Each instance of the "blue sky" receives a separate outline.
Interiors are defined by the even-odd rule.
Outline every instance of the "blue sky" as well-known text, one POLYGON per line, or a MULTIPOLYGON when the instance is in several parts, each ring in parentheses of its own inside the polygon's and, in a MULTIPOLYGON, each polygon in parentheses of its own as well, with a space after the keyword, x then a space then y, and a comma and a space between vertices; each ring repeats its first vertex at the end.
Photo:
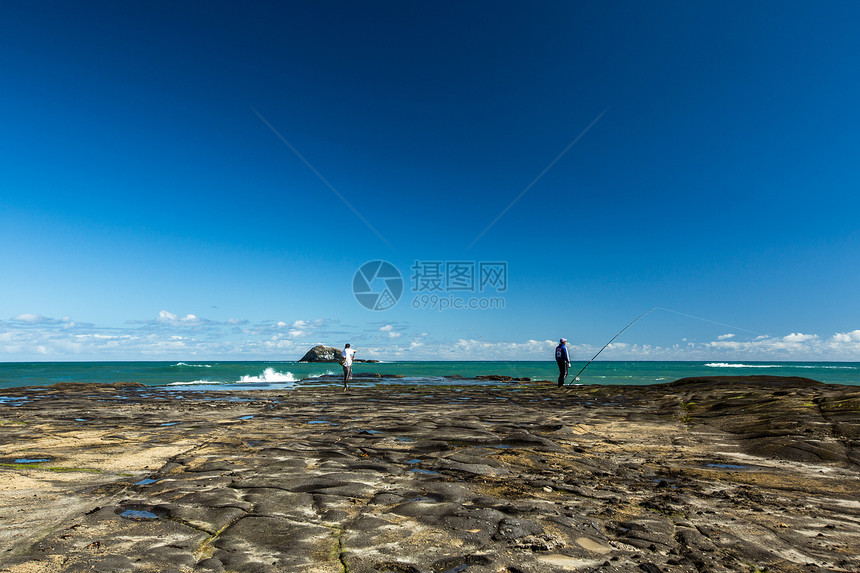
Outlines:
POLYGON ((600 356, 607 359, 860 360, 860 198, 860 40, 857 2, 255 2, 34 2, 10 2, 0 23, 3 88, 0 92, 0 360, 297 359, 312 343, 353 344, 368 356, 391 359, 546 359, 559 336, 570 338, 577 359, 587 359, 631 320, 657 306, 600 356), (506 262, 508 283, 505 291, 415 291, 410 269, 415 262, 506 262), (395 307, 368 311, 353 296, 353 278, 361 264, 386 260, 402 272, 405 291, 395 307), (503 308, 443 310, 413 307, 432 297, 502 301, 503 308))

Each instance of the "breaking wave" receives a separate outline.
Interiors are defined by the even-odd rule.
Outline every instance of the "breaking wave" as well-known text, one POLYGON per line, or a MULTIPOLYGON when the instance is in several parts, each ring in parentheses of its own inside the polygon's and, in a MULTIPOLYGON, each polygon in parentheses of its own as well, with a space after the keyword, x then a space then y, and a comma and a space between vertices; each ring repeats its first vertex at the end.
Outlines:
POLYGON ((329 370, 325 372, 320 374, 315 374, 307 376, 306 378, 310 379, 314 379, 319 378, 326 376, 332 376, 336 374, 333 370, 329 370))
POLYGON ((704 366, 715 368, 773 368, 786 367, 779 365, 767 365, 763 364, 755 365, 742 364, 724 363, 708 363, 704 366))
POLYGON ((245 375, 241 376, 239 382, 296 382, 297 380, 290 371, 283 373, 277 371, 270 367, 265 369, 263 373, 259 376, 245 375))
POLYGON ((268 367, 260 375, 242 375, 238 381, 197 380, 186 382, 173 382, 166 385, 171 386, 188 386, 203 385, 226 386, 239 383, 271 383, 296 382, 298 381, 291 372, 278 372, 274 368, 268 367))
POLYGON ((856 370, 858 367, 842 365, 827 365, 817 364, 813 365, 805 364, 760 364, 710 363, 706 363, 705 367, 722 368, 770 368, 801 369, 826 369, 849 370, 856 370))

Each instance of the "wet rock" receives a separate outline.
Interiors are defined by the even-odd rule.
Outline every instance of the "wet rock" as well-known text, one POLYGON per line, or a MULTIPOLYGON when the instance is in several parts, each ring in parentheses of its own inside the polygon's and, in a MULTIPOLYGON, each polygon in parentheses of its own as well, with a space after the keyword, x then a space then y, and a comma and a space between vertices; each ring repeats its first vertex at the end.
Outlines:
POLYGON ((369 502, 370 504, 377 505, 391 505, 400 503, 405 499, 401 496, 393 493, 385 492, 381 492, 373 497, 369 502))
POLYGON ((860 558, 851 550, 860 536, 857 449, 860 438, 860 388, 810 384, 701 381, 646 387, 579 387, 553 394, 534 386, 475 388, 366 387, 358 397, 329 388, 304 388, 289 392, 195 393, 181 400, 155 388, 141 398, 133 388, 44 390, 38 404, 18 403, 27 393, 8 389, 9 400, 0 405, 0 421, 10 411, 21 424, 5 424, 0 435, 0 459, 47 458, 55 465, 96 470, 91 472, 65 472, 11 463, 0 474, 0 548, 0 569, 60 571, 247 571, 464 572, 647 571, 844 570, 860 570, 860 558), (120 517, 125 508, 153 514, 139 519, 120 517), (86 417, 85 429, 71 421, 86 417), (164 428, 161 421, 182 421, 164 428))
POLYGON ((294 570, 312 565, 319 557, 330 554, 336 543, 336 533, 329 528, 322 526, 282 519, 259 517, 247 517, 240 520, 223 532, 213 544, 216 550, 213 556, 222 562, 226 569, 268 571, 294 570))
POLYGON ((484 566, 492 564, 492 560, 483 555, 462 555, 464 556, 451 557, 439 560, 431 565, 431 571, 434 573, 459 573, 468 569, 472 566, 484 566))
POLYGON ((821 382, 807 378, 797 377, 788 377, 761 375, 750 375, 748 376, 715 376, 683 378, 664 385, 671 388, 697 386, 711 388, 722 385, 727 386, 743 385, 770 388, 782 386, 803 388, 824 386, 821 382))
POLYGON ((534 521, 510 517, 506 517, 497 525, 497 532, 495 536, 496 539, 509 541, 519 539, 528 536, 534 536, 543 534, 544 530, 540 524, 534 521))
POLYGON ((674 546, 674 527, 672 523, 666 520, 644 518, 628 521, 618 523, 615 529, 626 542, 636 547, 643 548, 649 548, 653 545, 658 544, 666 548, 674 546))
POLYGON ((451 460, 444 459, 438 461, 434 467, 441 470, 446 470, 482 476, 502 476, 511 473, 506 468, 500 467, 493 467, 487 464, 473 463, 462 463, 451 460))
POLYGON ((215 573, 220 573, 224 571, 223 563, 216 559, 211 558, 202 560, 196 564, 197 569, 204 571, 211 571, 215 573))

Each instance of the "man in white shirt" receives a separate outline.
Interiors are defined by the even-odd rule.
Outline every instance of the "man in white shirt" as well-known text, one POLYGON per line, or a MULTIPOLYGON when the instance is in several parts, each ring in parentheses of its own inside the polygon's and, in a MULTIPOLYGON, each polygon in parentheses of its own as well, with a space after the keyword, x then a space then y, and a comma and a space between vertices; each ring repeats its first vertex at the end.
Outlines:
POLYGON ((350 344, 348 342, 342 352, 343 380, 344 392, 347 388, 348 381, 352 379, 352 366, 353 358, 356 352, 355 350, 350 348, 350 344))

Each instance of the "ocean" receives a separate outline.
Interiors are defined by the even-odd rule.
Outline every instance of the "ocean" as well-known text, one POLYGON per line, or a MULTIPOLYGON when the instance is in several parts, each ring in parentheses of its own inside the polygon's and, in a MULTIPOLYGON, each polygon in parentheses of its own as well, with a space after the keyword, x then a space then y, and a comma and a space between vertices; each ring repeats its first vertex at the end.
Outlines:
MULTIPOLYGON (((167 362, 74 362, 0 363, 0 389, 27 386, 43 386, 64 382, 107 383, 132 382, 181 390, 221 390, 289 389, 310 385, 335 385, 331 377, 341 375, 339 364, 318 364, 291 362, 267 362, 171 361, 167 362)), ((860 362, 723 362, 595 361, 581 375, 580 384, 656 384, 692 376, 737 375, 753 375, 760 374, 803 377, 834 384, 860 385, 860 362)), ((353 386, 405 383, 433 386, 452 383, 450 376, 460 376, 458 384, 495 384, 475 378, 480 375, 497 375, 555 381, 558 375, 555 363, 551 361, 482 361, 435 361, 431 362, 403 362, 357 363, 353 369, 356 376, 353 386), (383 378, 361 378, 360 374, 379 373, 383 378)), ((572 384, 574 376, 586 362, 573 362, 567 382, 572 384)))

